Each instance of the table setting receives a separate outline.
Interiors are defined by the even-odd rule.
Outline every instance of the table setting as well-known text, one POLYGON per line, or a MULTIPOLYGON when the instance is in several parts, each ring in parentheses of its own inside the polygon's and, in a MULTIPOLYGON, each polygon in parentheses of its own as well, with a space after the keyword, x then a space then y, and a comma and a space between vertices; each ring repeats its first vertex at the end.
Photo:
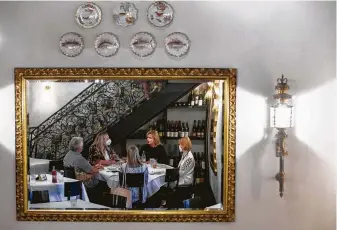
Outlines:
MULTIPOLYGON (((143 159, 141 161, 147 165, 148 173, 148 182, 146 186, 148 197, 152 196, 154 194, 158 191, 159 191, 160 187, 166 184, 165 181, 166 169, 172 169, 173 167, 163 164, 158 164, 155 159, 150 159, 150 161, 146 161, 143 159)), ((119 173, 122 172, 122 163, 125 161, 120 161, 118 162, 104 167, 99 173, 99 179, 103 181, 106 181, 108 186, 111 188, 115 188, 119 186, 119 173)))

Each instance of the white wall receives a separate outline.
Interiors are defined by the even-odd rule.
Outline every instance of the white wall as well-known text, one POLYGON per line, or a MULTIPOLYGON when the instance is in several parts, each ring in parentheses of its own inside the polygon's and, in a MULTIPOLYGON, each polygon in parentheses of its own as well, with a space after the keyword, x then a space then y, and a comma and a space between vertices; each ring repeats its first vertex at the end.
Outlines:
POLYGON ((3 110, 0 121, 0 181, 1 185, 0 208, 0 230, 79 229, 106 229, 117 228, 145 230, 160 228, 164 230, 173 228, 201 230, 207 228, 227 230, 282 230, 286 229, 299 230, 335 229, 335 212, 334 175, 332 169, 335 165, 336 149, 334 145, 336 127, 332 110, 336 100, 334 84, 335 70, 336 33, 335 26, 335 3, 328 2, 171 2, 176 12, 173 24, 168 29, 157 29, 149 26, 145 19, 145 11, 149 3, 137 3, 140 19, 135 26, 127 29, 116 28, 111 22, 111 9, 115 4, 111 2, 98 3, 102 8, 104 17, 101 25, 94 29, 85 30, 78 27, 74 20, 74 13, 80 2, 0 2, 0 96, 3 110), (238 68, 237 111, 237 142, 236 223, 191 223, 187 224, 143 223, 37 223, 15 222, 15 152, 13 67, 61 67, 63 66, 104 67, 232 67, 238 68), (267 97, 271 96, 274 83, 281 73, 291 79, 290 83, 296 98, 296 127, 289 135, 289 155, 286 159, 287 176, 284 199, 278 198, 278 186, 273 178, 278 169, 278 163, 274 153, 273 138, 274 133, 267 127, 267 97), (141 60, 133 57, 127 45, 133 32, 143 30, 153 32, 158 42, 158 48, 152 57, 141 60), (163 50, 163 38, 172 31, 184 31, 192 41, 191 51, 187 57, 179 61, 168 57, 163 50), (93 51, 94 35, 104 31, 112 31, 119 35, 122 47, 117 56, 110 59, 99 58, 93 51), (60 36, 69 31, 79 32, 84 36, 86 47, 82 55, 73 59, 67 58, 60 54, 57 46, 60 36))
POLYGON ((30 116, 30 127, 34 127, 39 125, 61 108, 66 104, 87 87, 92 83, 76 82, 78 83, 52 82, 43 82, 29 81, 27 92, 28 92, 27 98, 28 104, 28 112, 30 116), (47 90, 45 87, 47 86, 51 87, 47 90))

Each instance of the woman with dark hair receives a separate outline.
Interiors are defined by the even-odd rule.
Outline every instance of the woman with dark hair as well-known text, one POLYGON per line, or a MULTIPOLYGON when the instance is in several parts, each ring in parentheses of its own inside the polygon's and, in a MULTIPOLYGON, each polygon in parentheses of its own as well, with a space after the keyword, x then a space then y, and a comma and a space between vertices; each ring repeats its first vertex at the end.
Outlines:
POLYGON ((116 162, 114 160, 114 155, 112 150, 110 147, 111 141, 107 132, 100 132, 102 133, 98 133, 92 145, 90 146, 89 151, 89 161, 91 165, 98 165, 96 164, 105 165, 110 165, 116 162))
POLYGON ((160 142, 160 138, 157 131, 153 130, 149 130, 151 131, 147 132, 147 144, 142 147, 140 151, 141 156, 143 154, 147 155, 146 156, 146 157, 147 162, 150 158, 152 158, 156 159, 158 163, 167 164, 169 163, 169 159, 163 146, 160 142))

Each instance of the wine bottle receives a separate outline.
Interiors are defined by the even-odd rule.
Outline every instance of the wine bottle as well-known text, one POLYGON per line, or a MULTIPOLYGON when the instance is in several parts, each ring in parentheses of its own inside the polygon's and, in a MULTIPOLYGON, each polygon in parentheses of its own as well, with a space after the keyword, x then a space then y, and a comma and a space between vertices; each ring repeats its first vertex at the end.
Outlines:
POLYGON ((185 132, 184 136, 187 137, 189 136, 189 129, 188 122, 186 122, 185 125, 185 132))
POLYGON ((197 137, 200 138, 201 136, 201 122, 202 121, 198 120, 197 127, 197 137))
POLYGON ((202 121, 201 130, 201 138, 204 138, 205 136, 205 120, 202 121))
POLYGON ((191 98, 190 105, 193 107, 195 104, 194 98, 193 89, 190 94, 191 96, 191 98))
POLYGON ((158 121, 158 129, 157 129, 159 137, 162 137, 162 134, 161 123, 162 122, 158 121))
POLYGON ((194 104, 196 106, 198 106, 199 101, 199 97, 198 92, 195 93, 194 104))
POLYGON ((52 173, 52 183, 57 183, 57 171, 55 170, 55 166, 53 166, 52 173))
POLYGON ((170 121, 168 120, 166 124, 166 137, 170 137, 171 133, 170 135, 170 121))
POLYGON ((205 179, 205 170, 201 168, 200 170, 199 179, 199 183, 204 183, 205 179))
POLYGON ((199 95, 198 106, 203 106, 203 95, 201 92, 199 95))
POLYGON ((192 137, 196 137, 197 135, 197 127, 196 120, 194 120, 192 131, 192 137))
POLYGON ((206 168, 205 159, 205 155, 203 151, 201 154, 201 167, 204 171, 206 168))
POLYGON ((175 137, 178 137, 179 135, 179 130, 178 121, 176 121, 175 124, 175 137))
POLYGON ((181 122, 181 130, 180 137, 185 137, 185 126, 184 122, 181 122))

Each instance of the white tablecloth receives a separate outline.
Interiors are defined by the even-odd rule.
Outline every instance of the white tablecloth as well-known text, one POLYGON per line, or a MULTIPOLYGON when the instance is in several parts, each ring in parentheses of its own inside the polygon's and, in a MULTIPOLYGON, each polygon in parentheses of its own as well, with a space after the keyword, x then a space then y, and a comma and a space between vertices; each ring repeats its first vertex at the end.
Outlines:
POLYGON ((108 207, 104 206, 88 202, 81 200, 77 200, 77 201, 76 205, 72 206, 71 205, 70 201, 54 202, 44 203, 30 204, 29 202, 28 207, 28 208, 39 209, 79 209, 77 208, 84 209, 111 209, 108 207))
POLYGON ((30 172, 31 174, 48 173, 49 171, 49 164, 50 160, 45 159, 41 159, 31 158, 29 159, 30 167, 30 172))
POLYGON ((219 204, 216 204, 212 206, 210 206, 205 208, 206 211, 211 210, 223 210, 223 206, 222 203, 217 203, 219 204))
MULTIPOLYGON (((34 181, 29 182, 29 186, 28 186, 31 192, 33 191, 37 191, 48 190, 50 199, 50 202, 55 202, 66 201, 67 199, 64 195, 64 183, 62 182, 60 183, 52 183, 52 177, 50 174, 46 174, 48 180, 44 181, 34 181)), ((82 199, 85 201, 89 201, 89 199, 87 195, 85 187, 82 182, 82 199)), ((63 182, 71 182, 77 181, 77 180, 65 177, 63 182)))
MULTIPOLYGON (((147 192, 147 197, 149 197, 156 193, 160 188, 161 186, 165 185, 165 180, 166 168, 170 169, 173 167, 166 165, 160 164, 159 163, 157 168, 153 168, 148 164, 147 166, 149 174, 148 177, 148 182, 146 186, 147 192)), ((117 172, 110 172, 108 168, 110 167, 106 167, 105 169, 100 171, 99 175, 99 179, 107 182, 108 186, 112 188, 118 187, 119 183, 119 173, 117 172)))

